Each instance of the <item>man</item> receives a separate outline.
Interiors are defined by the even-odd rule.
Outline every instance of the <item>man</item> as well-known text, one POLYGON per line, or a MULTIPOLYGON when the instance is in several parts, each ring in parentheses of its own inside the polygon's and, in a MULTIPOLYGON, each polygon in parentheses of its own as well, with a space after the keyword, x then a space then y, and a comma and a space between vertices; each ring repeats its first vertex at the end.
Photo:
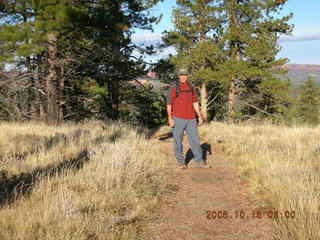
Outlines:
POLYGON ((183 143, 182 145, 184 129, 188 136, 188 138, 190 147, 194 156, 194 159, 196 163, 196 167, 203 168, 207 168, 211 167, 204 162, 202 153, 202 149, 200 143, 200 138, 198 132, 197 120, 196 117, 199 116, 199 125, 203 124, 203 119, 199 110, 199 106, 197 94, 194 87, 188 80, 188 72, 186 68, 182 68, 178 70, 179 77, 179 81, 175 84, 171 85, 167 94, 167 106, 168 120, 169 126, 173 128, 174 146, 175 156, 177 160, 179 168, 186 169, 187 167, 183 153, 183 143))

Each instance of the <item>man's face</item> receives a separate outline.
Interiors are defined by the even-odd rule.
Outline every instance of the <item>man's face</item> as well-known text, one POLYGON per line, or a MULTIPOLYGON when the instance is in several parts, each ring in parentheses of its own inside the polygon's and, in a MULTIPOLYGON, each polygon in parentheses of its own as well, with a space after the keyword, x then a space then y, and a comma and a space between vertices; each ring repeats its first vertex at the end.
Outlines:
POLYGON ((181 82, 185 82, 188 78, 188 75, 182 74, 183 75, 179 75, 179 79, 181 82))

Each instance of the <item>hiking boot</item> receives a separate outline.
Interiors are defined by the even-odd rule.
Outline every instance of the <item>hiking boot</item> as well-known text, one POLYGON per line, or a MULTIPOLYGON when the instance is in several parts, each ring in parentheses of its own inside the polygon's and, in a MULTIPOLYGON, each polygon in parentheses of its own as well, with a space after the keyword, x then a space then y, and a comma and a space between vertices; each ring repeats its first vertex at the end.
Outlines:
POLYGON ((183 164, 178 164, 178 168, 181 169, 187 169, 187 165, 183 164))
POLYGON ((196 163, 195 168, 212 168, 210 164, 209 166, 206 162, 199 162, 201 163, 196 163))

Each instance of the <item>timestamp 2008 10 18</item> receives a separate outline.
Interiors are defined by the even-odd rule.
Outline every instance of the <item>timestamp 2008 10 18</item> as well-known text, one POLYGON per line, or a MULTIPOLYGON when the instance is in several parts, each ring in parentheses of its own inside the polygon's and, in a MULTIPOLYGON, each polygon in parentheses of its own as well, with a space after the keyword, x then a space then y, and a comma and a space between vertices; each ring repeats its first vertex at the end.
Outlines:
POLYGON ((256 210, 249 211, 241 210, 236 210, 232 211, 224 210, 207 210, 206 213, 206 218, 210 220, 217 219, 225 219, 230 218, 239 219, 258 218, 256 219, 271 218, 269 219, 284 218, 291 219, 295 218, 296 214, 294 210, 286 210, 282 211, 274 210, 266 210, 268 211, 256 210))

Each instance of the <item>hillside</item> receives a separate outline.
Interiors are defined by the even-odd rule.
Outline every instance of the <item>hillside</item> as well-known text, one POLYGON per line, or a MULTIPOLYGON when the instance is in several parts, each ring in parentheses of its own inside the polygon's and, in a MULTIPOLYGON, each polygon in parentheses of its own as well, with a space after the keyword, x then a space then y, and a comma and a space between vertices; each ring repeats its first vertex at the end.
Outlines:
POLYGON ((292 80, 293 83, 295 84, 299 84, 303 82, 308 79, 308 76, 312 76, 319 84, 320 82, 320 65, 297 64, 296 64, 289 64, 285 66, 290 71, 287 73, 287 77, 292 80))
MULTIPOLYGON (((302 64, 287 64, 289 65, 285 65, 285 68, 289 70, 287 74, 285 76, 292 80, 293 84, 297 85, 302 83, 308 79, 308 76, 312 76, 319 84, 320 82, 320 65, 302 64)), ((161 83, 160 79, 158 79, 154 74, 156 73, 149 73, 149 75, 152 74, 152 77, 148 76, 142 76, 138 78, 137 79, 138 82, 143 85, 149 83, 153 86, 155 90, 159 91, 161 86, 162 87, 166 88, 168 84, 161 83)))

